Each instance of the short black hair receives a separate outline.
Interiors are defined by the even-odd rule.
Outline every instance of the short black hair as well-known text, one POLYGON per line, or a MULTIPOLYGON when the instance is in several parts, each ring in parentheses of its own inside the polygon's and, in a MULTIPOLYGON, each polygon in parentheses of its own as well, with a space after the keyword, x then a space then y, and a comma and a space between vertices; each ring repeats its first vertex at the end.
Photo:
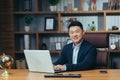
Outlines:
POLYGON ((77 21, 73 21, 69 24, 68 29, 68 31, 70 27, 75 26, 79 26, 83 31, 83 26, 81 22, 77 21))

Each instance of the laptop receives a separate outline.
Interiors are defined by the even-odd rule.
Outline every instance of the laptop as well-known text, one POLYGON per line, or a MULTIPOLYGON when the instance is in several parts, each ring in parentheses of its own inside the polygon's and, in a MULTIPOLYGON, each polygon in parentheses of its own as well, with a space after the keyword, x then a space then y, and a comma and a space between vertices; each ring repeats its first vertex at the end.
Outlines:
POLYGON ((36 72, 42 72, 51 73, 55 73, 53 66, 52 60, 50 54, 49 50, 24 50, 24 52, 25 56, 29 71, 36 72))
POLYGON ((82 76, 79 74, 55 74, 53 73, 65 72, 63 71, 54 71, 52 61, 49 50, 24 50, 24 52, 27 63, 29 71, 34 72, 41 72, 48 73, 50 74, 45 74, 44 77, 69 77, 78 78, 82 76), (52 73, 54 74, 51 74, 52 73))

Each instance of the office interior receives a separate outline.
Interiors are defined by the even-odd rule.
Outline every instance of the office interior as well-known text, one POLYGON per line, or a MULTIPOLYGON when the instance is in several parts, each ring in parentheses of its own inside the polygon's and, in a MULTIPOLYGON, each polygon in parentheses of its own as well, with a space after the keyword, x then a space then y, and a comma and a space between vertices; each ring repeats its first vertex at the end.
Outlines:
POLYGON ((80 21, 83 25, 86 32, 86 34, 85 38, 89 40, 94 44, 94 41, 98 46, 99 44, 97 43, 103 44, 98 47, 98 50, 105 51, 107 52, 107 68, 110 69, 119 69, 120 67, 120 22, 119 24, 120 18, 120 1, 118 0, 66 0, 57 0, 59 1, 54 10, 51 10, 50 7, 51 6, 48 0, 1 0, 0 3, 0 54, 4 53, 13 57, 15 61, 15 64, 13 68, 17 69, 18 68, 27 68, 23 52, 24 49, 34 49, 32 50, 46 49, 50 50, 53 61, 54 62, 58 57, 64 45, 69 41, 70 41, 69 37, 67 33, 67 27, 66 27, 70 22, 71 19, 80 21), (30 31, 25 31, 25 27, 26 25, 24 21, 26 15, 32 17, 33 19, 30 25, 30 31), (50 23, 46 21, 50 19, 53 21, 50 25, 54 25, 49 30, 49 27, 46 25, 50 23), (98 39, 102 39, 100 40, 106 39, 104 43, 104 41, 96 41, 96 34, 98 39), (17 64, 21 64, 25 66, 17 66, 17 64), (103 36, 108 35, 105 37, 103 36), (96 1, 96 3, 93 2, 96 1))

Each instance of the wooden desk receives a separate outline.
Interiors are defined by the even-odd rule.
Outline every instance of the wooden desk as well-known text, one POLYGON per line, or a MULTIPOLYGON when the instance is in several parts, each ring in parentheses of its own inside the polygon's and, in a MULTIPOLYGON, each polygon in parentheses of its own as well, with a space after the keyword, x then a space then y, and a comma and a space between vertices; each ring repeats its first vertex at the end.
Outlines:
MULTIPOLYGON (((82 77, 80 78, 45 78, 44 75, 45 74, 47 73, 40 73, 30 72, 26 69, 20 69, 22 70, 15 69, 13 70, 9 70, 10 74, 10 76, 8 77, 4 77, 0 76, 0 80, 120 80, 120 69, 115 69, 107 70, 108 73, 106 74, 101 74, 99 71, 101 70, 93 70, 81 71, 67 72, 63 72, 63 74, 69 74, 67 73, 76 74, 81 74, 82 77)), ((1 74, 3 70, 0 70, 0 72, 1 74)))

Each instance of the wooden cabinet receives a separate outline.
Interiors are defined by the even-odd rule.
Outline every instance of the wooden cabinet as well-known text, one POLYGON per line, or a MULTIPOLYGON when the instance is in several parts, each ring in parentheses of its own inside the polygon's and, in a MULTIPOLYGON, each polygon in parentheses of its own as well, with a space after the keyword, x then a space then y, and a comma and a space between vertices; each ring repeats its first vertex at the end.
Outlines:
MULTIPOLYGON (((60 53, 60 51, 62 48, 66 43, 67 39, 69 39, 69 37, 67 33, 67 26, 69 23, 69 19, 71 18, 75 18, 81 22, 83 22, 82 23, 87 34, 92 33, 94 34, 99 33, 115 34, 119 34, 120 32, 120 22, 119 24, 120 16, 120 11, 118 10, 102 10, 101 7, 99 11, 99 9, 94 11, 92 10, 84 10, 72 11, 68 11, 63 9, 63 6, 60 7, 59 4, 63 5, 64 4, 62 4, 64 0, 60 0, 62 1, 56 6, 58 7, 57 11, 50 11, 49 6, 50 6, 47 0, 13 0, 14 12, 13 11, 14 19, 14 37, 15 41, 14 43, 15 51, 14 49, 15 55, 22 54, 25 47, 24 35, 28 35, 30 37, 29 42, 30 48, 28 49, 42 49, 42 44, 45 43, 47 47, 45 47, 51 51, 51 53, 60 53), (33 20, 31 24, 30 25, 30 32, 25 32, 25 29, 24 31, 25 26, 24 17, 27 15, 29 15, 33 17, 33 20), (54 18, 54 29, 52 30, 45 30, 45 26, 47 24, 46 20, 45 22, 46 18, 54 18), (92 21, 94 21, 96 28, 97 29, 93 31, 89 29, 89 24, 92 24, 92 21), (119 27, 119 30, 111 30, 113 25, 119 27), (57 43, 59 43, 61 48, 59 49, 56 48, 57 43), (116 24, 117 22, 117 26, 116 24)), ((111 51, 120 52, 119 48, 118 50, 113 50, 111 51)), ((74 2, 74 6, 76 6, 76 4, 78 8, 78 4, 74 2)), ((66 0, 64 5, 66 5, 67 4, 66 0)), ((102 2, 101 5, 103 4, 102 2)), ((75 0, 71 0, 73 1, 75 0)), ((111 52, 110 50, 109 52, 111 52)))
POLYGON ((1 34, 0 39, 0 54, 4 53, 3 52, 12 56, 14 56, 14 43, 13 45, 14 41, 14 34, 13 19, 13 12, 12 14, 13 8, 12 1, 5 0, 1 0, 0 3, 0 36, 1 34))

